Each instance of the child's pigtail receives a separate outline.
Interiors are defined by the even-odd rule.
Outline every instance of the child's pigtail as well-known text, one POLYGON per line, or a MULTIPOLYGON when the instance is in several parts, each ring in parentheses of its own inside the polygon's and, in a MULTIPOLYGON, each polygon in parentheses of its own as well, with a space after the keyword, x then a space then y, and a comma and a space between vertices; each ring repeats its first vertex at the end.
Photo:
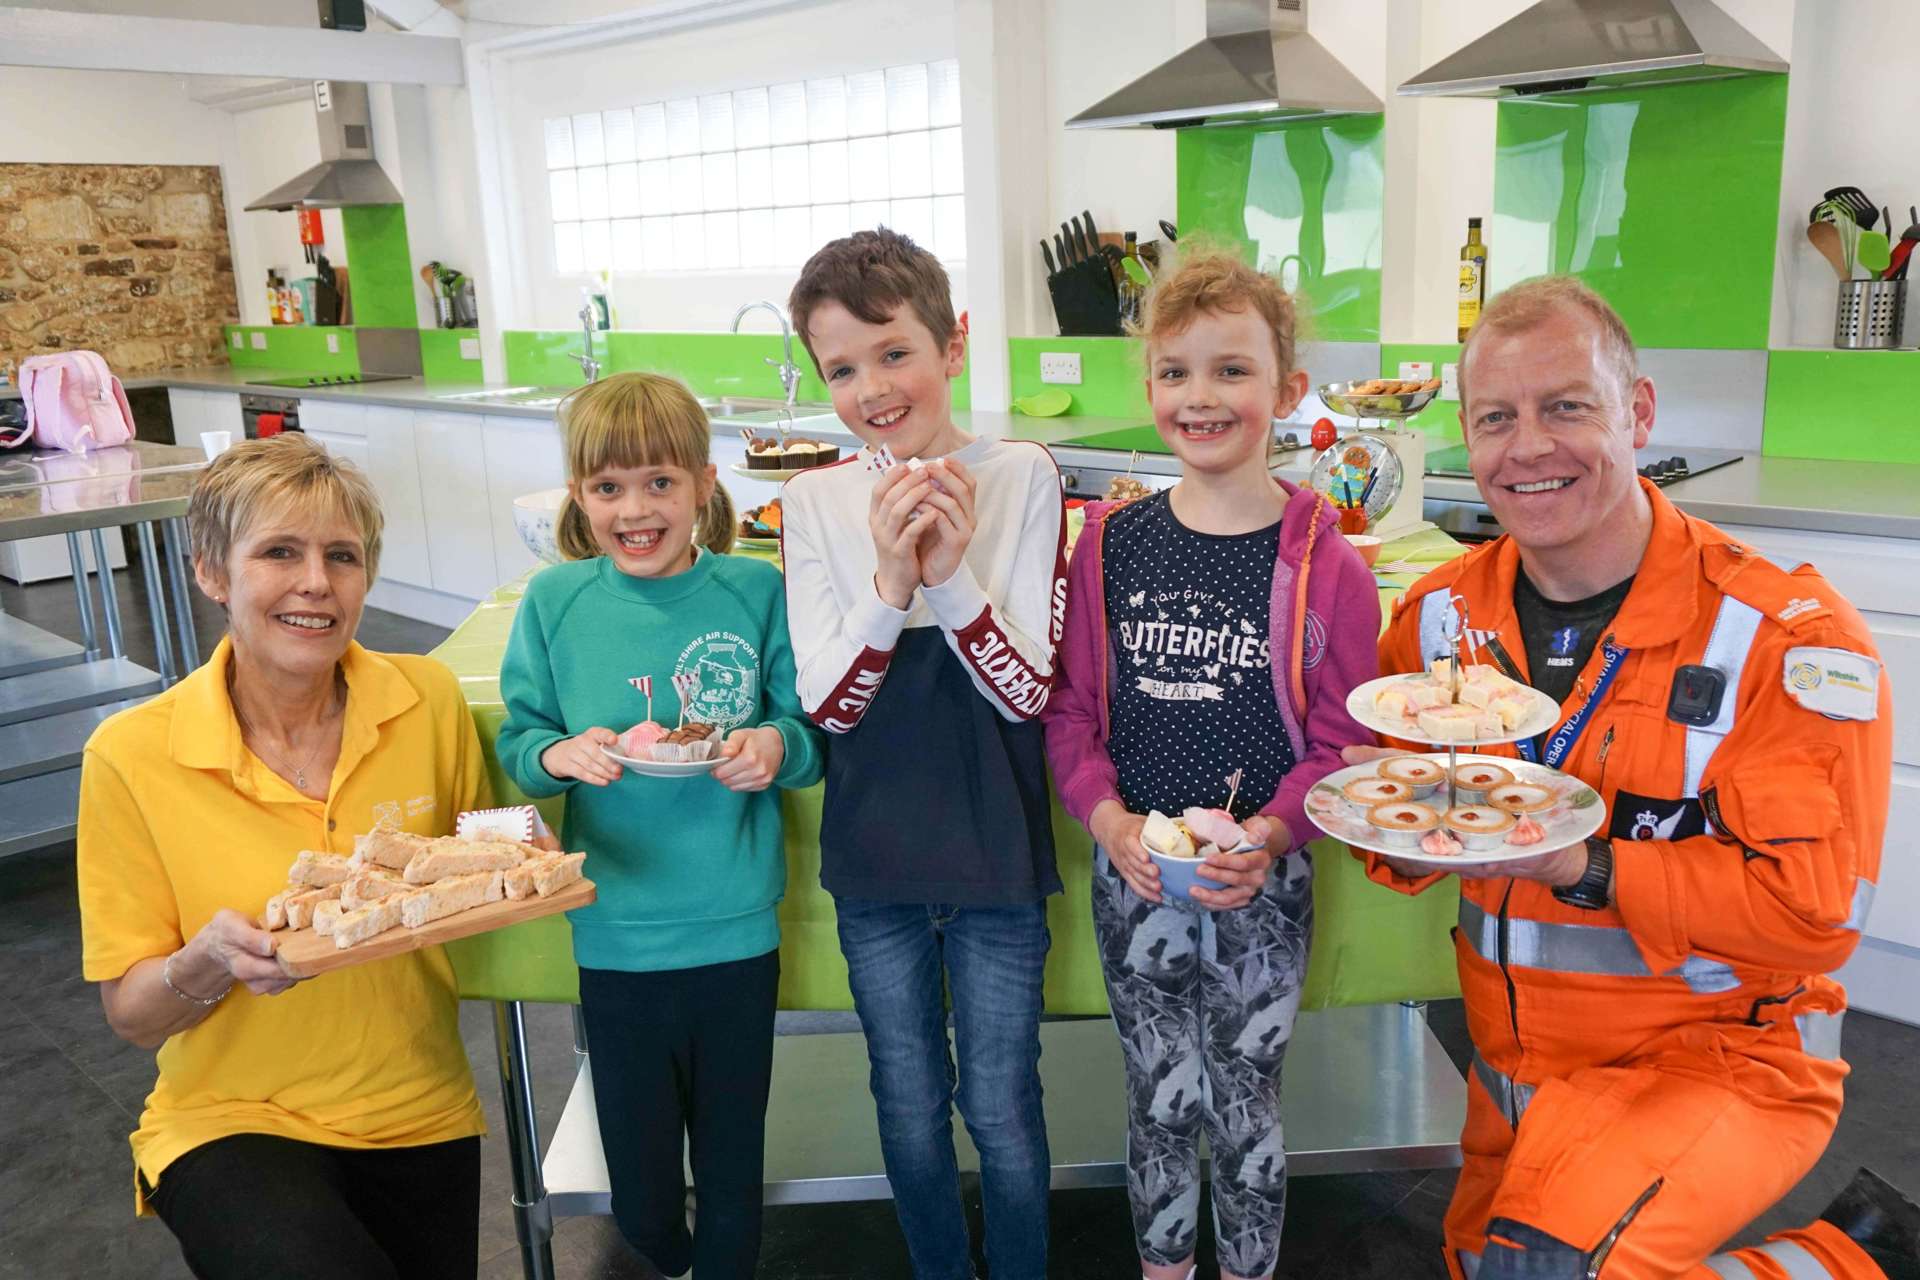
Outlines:
POLYGON ((590 559, 605 554, 594 537, 585 512, 569 491, 556 515, 554 529, 556 544, 562 556, 569 561, 590 559))
POLYGON ((737 533, 737 516, 733 500, 725 485, 716 480, 710 497, 699 513, 698 541, 705 549, 716 554, 728 554, 734 546, 737 533))

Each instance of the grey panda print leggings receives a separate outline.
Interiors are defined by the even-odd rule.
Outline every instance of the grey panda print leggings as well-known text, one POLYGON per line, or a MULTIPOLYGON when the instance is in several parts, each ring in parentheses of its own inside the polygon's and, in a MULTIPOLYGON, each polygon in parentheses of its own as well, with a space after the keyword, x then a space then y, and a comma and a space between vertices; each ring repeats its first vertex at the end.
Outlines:
POLYGON ((1096 848, 1091 902, 1107 991, 1123 1052, 1127 1087, 1128 1189, 1139 1254, 1147 1262, 1171 1266, 1195 1253, 1200 1192, 1198 1137, 1204 1123, 1211 1156, 1214 1220, 1220 1269, 1244 1277, 1264 1276, 1275 1268, 1286 1200, 1286 1168, 1279 1105, 1281 1063, 1302 997, 1312 926, 1311 862, 1305 851, 1277 861, 1263 889, 1242 909, 1214 912, 1195 905, 1151 904, 1133 892, 1100 848, 1096 848))

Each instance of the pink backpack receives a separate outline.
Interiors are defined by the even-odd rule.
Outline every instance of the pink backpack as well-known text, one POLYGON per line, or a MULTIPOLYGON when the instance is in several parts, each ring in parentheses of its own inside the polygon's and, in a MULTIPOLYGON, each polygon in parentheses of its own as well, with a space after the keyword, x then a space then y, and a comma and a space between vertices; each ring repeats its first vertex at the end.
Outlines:
POLYGON ((27 416, 27 430, 7 446, 15 448, 31 440, 41 449, 80 452, 123 444, 133 438, 133 418, 121 381, 97 352, 80 350, 26 358, 19 366, 18 377, 27 416))

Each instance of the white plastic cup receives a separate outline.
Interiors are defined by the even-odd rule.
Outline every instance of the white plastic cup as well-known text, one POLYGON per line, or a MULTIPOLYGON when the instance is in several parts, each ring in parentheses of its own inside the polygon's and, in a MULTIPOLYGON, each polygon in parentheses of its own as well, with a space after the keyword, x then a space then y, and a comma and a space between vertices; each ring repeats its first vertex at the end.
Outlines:
POLYGON ((200 438, 206 458, 210 463, 232 445, 232 431, 223 430, 202 433, 200 438))

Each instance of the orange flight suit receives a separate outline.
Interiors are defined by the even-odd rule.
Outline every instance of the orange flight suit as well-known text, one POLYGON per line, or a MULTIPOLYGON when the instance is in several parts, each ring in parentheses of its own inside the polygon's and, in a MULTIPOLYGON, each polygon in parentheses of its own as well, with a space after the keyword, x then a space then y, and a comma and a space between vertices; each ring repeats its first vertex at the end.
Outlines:
MULTIPOLYGON (((1559 768, 1593 785, 1606 807, 1615 865, 1614 902, 1602 911, 1563 905, 1539 882, 1509 878, 1463 880, 1456 955, 1475 1052, 1460 1179, 1444 1227, 1452 1274, 1473 1280, 1489 1240, 1527 1249, 1535 1231, 1580 1251, 1601 1277, 1876 1277, 1882 1273, 1836 1229, 1823 1223, 1752 1250, 1708 1256, 1797 1183, 1823 1152, 1837 1122, 1847 1068, 1837 1049, 1845 992, 1828 977, 1854 950, 1878 874, 1891 782, 1891 700, 1865 621, 1815 570, 1780 568, 1709 524, 1686 516, 1643 480, 1655 516, 1649 547, 1607 639, 1627 653, 1559 768), (1838 718, 1801 704, 1789 686, 1819 679, 1819 649, 1844 650, 1833 662, 1878 679, 1855 695, 1872 718, 1838 718), (1668 715, 1677 671, 1686 664, 1717 667, 1729 677, 1717 720, 1693 729, 1668 715)), ((1519 551, 1506 537, 1434 570, 1403 597, 1381 642, 1382 672, 1412 672, 1438 651, 1439 617, 1450 592, 1472 631, 1495 633, 1524 674, 1525 649, 1512 599, 1519 551)), ((1606 643, 1597 646, 1563 709, 1563 723, 1586 703, 1608 664, 1606 643)), ((1406 879, 1369 854, 1370 878, 1415 893, 1441 878, 1406 879)))

